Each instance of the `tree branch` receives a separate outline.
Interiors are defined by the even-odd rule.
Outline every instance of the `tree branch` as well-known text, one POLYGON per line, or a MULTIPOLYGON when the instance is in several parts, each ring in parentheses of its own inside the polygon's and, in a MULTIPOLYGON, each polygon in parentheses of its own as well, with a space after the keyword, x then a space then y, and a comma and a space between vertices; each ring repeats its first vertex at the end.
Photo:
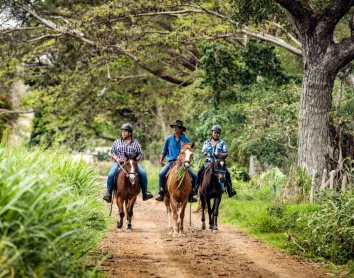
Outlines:
POLYGON ((56 24, 49 20, 43 18, 39 15, 32 9, 25 5, 21 5, 17 4, 19 8, 23 9, 37 19, 40 23, 53 30, 64 35, 71 37, 77 40, 85 43, 95 48, 95 49, 99 49, 105 52, 112 53, 119 55, 123 55, 128 57, 131 59, 142 68, 151 73, 159 78, 174 84, 179 84, 183 86, 188 86, 193 82, 191 81, 181 80, 157 70, 153 69, 141 61, 138 57, 131 53, 123 51, 115 46, 101 46, 97 43, 85 37, 83 33, 75 29, 68 27, 63 27, 56 24))

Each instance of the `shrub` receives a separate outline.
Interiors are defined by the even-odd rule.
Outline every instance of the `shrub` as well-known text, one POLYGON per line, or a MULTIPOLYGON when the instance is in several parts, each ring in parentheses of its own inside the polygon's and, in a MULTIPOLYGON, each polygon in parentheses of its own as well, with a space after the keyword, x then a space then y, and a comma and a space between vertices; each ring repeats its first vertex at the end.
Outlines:
POLYGON ((298 235, 299 239, 299 244, 303 247, 306 252, 316 256, 320 256, 340 264, 345 263, 354 257, 354 196, 350 195, 343 195, 336 193, 329 193, 329 195, 318 211, 312 214, 301 215, 298 220, 302 228, 301 234, 298 235))
POLYGON ((86 254, 94 248, 101 232, 105 229, 106 225, 101 206, 96 199, 99 188, 96 183, 96 175, 93 167, 88 165, 82 161, 74 162, 71 157, 58 152, 38 150, 29 151, 21 147, 16 148, 0 148, 0 223, 0 262, 1 266, 0 277, 12 276, 17 277, 81 277, 89 275, 85 270, 86 254))

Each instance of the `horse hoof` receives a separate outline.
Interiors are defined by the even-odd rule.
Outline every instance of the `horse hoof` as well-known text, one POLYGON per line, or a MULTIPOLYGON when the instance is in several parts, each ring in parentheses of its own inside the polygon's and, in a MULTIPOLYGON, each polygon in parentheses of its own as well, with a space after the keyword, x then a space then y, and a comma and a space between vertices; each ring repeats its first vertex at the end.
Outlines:
POLYGON ((118 223, 117 226, 118 229, 121 229, 122 227, 122 225, 118 223))
POLYGON ((131 232, 133 231, 132 228, 127 228, 127 230, 126 231, 130 233, 131 232))
POLYGON ((174 238, 179 237, 179 234, 175 232, 174 232, 172 236, 174 238))
POLYGON ((214 229, 209 229, 209 233, 210 231, 212 234, 213 230, 214 229))
POLYGON ((173 230, 169 230, 168 233, 170 235, 174 234, 173 233, 173 230))
POLYGON ((206 228, 206 227, 205 223, 202 223, 202 230, 205 230, 206 228))
POLYGON ((214 233, 218 233, 219 232, 218 229, 214 229, 213 232, 214 233))
POLYGON ((180 232, 179 235, 179 237, 184 237, 186 234, 184 232, 180 232))

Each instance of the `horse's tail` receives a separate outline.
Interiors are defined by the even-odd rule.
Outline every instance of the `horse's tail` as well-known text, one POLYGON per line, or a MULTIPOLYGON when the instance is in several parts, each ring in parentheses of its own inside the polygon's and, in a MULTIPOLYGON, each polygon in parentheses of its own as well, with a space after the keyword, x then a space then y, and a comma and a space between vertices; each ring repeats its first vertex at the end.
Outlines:
POLYGON ((196 213, 201 213, 202 209, 201 202, 199 198, 198 203, 198 208, 193 212, 196 213))

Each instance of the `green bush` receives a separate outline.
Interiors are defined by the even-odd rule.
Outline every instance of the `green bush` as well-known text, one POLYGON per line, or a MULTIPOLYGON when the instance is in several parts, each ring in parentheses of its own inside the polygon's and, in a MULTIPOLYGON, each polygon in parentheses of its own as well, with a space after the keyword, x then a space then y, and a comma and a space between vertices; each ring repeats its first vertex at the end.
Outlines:
POLYGON ((271 187, 273 192, 273 195, 280 196, 283 194, 284 185, 286 180, 286 176, 277 168, 274 168, 264 173, 260 176, 260 179, 261 187, 265 186, 267 187, 271 187))
POLYGON ((299 223, 302 227, 301 232, 298 236, 299 238, 299 245, 303 247, 306 253, 326 258, 340 264, 345 263, 354 258, 354 195, 344 195, 337 193, 330 193, 327 199, 316 213, 303 215, 298 219, 299 223))
POLYGON ((250 180, 250 177, 248 173, 248 169, 245 167, 238 165, 240 164, 235 163, 230 167, 228 167, 228 169, 230 172, 232 179, 237 179, 235 180, 246 182, 250 180))
POLYGON ((59 152, 38 150, 29 151, 22 147, 8 148, 0 148, 0 246, 0 277, 83 277, 91 275, 85 268, 88 252, 94 249, 102 231, 106 229, 106 222, 100 204, 97 200, 98 188, 96 181, 95 169, 82 161, 76 162, 70 157, 59 152))

